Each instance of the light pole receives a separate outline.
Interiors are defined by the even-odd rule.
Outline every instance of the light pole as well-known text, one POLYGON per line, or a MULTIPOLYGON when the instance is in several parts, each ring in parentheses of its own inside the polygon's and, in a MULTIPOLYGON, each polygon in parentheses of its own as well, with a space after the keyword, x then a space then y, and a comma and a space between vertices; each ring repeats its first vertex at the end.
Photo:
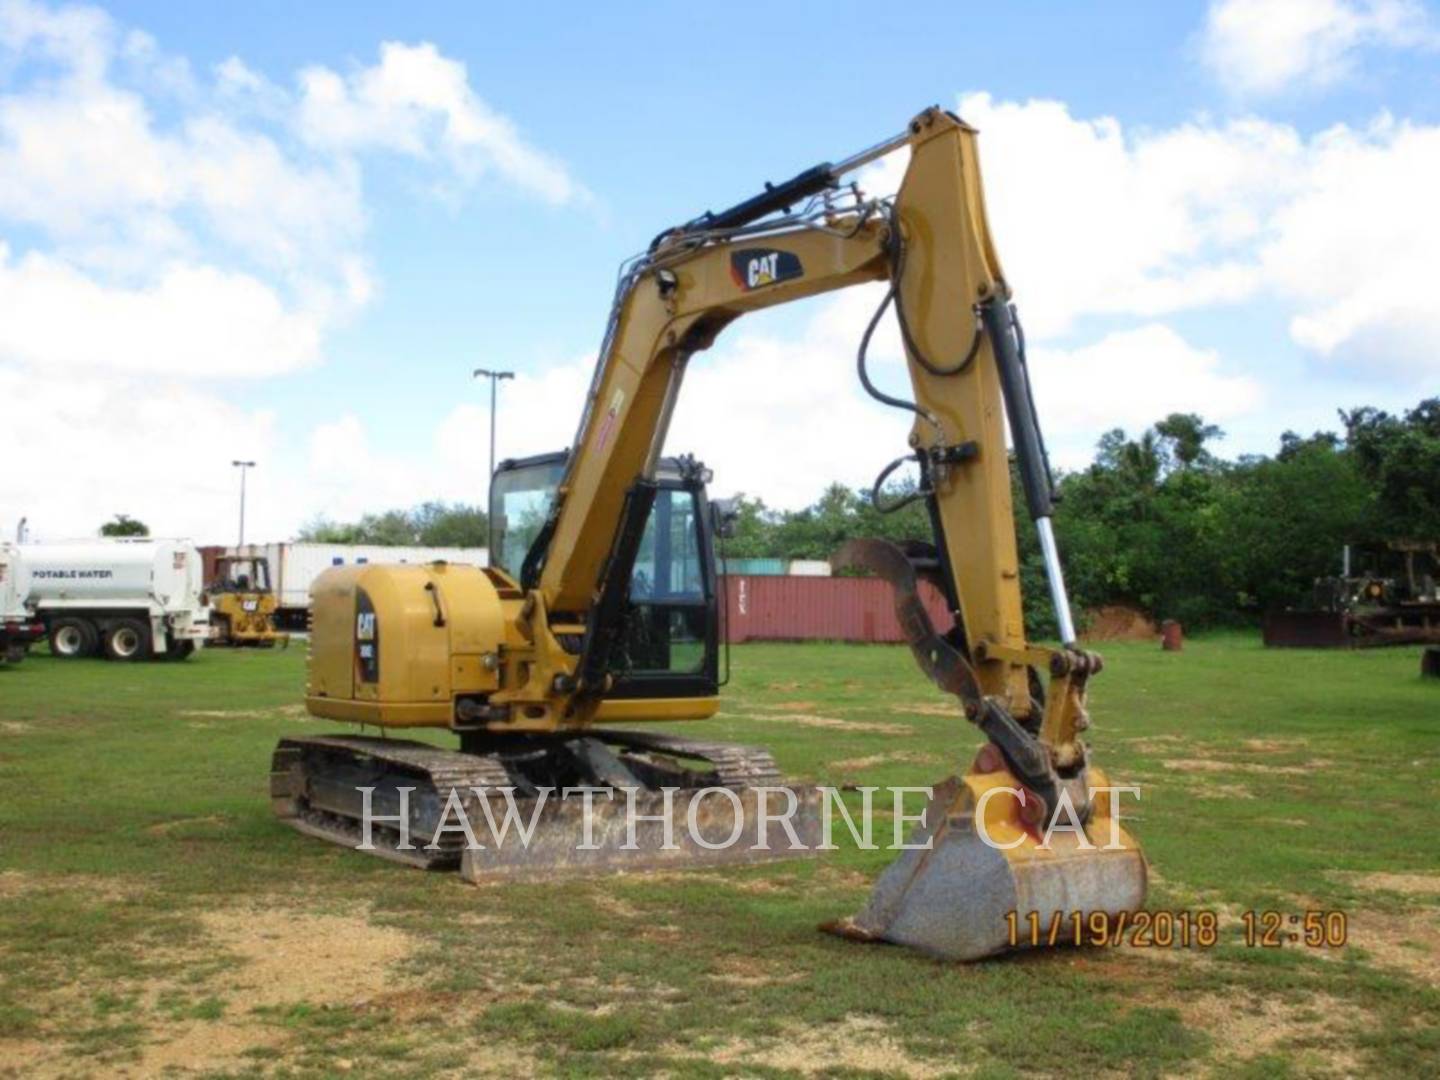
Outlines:
POLYGON ((252 461, 233 460, 231 466, 240 468, 241 472, 239 528, 239 546, 244 547, 245 523, 246 476, 249 469, 254 467, 256 463, 252 461))
POLYGON ((473 378, 486 377, 490 379, 491 395, 490 450, 490 464, 487 482, 487 504, 490 493, 489 489, 495 469, 496 427, 496 403, 498 383, 502 380, 514 378, 514 372, 476 368, 473 373, 473 378))

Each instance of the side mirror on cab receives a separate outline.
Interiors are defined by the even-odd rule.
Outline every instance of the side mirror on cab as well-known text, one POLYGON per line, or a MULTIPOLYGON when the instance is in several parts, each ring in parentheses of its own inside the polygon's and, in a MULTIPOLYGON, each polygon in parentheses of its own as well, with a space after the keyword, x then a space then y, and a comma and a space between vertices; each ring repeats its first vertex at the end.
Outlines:
POLYGON ((717 538, 724 539, 733 538, 740 513, 740 501, 738 497, 727 499, 716 499, 709 502, 712 521, 712 531, 717 538))

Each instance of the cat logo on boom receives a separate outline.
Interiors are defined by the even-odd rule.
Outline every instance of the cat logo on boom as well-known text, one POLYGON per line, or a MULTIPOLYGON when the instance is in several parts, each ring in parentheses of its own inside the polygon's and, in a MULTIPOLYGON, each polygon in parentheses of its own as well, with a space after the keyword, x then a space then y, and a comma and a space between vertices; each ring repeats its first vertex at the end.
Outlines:
POLYGON ((748 291, 803 276, 803 269, 798 257, 792 253, 773 249, 741 249, 731 253, 731 276, 737 286, 748 291))

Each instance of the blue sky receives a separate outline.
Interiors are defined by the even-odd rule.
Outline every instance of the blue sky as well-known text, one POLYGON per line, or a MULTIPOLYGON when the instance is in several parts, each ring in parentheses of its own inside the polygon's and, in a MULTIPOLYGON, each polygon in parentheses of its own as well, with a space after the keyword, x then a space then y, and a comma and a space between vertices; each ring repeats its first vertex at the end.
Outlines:
MULTIPOLYGON (((159 531, 228 540, 235 496, 231 457, 254 456, 252 538, 281 539, 309 517, 484 494, 485 399, 469 368, 503 364, 523 376, 505 389, 501 453, 547 449, 568 441, 619 263, 665 226, 895 132, 919 109, 936 101, 977 121, 995 230, 1034 341, 1042 413, 1061 460, 1078 465, 1105 427, 1137 428, 1172 408, 1192 408, 1222 423, 1228 453, 1271 450, 1282 429, 1332 426, 1337 406, 1412 404, 1440 384, 1440 311, 1415 283, 1433 275, 1440 233, 1425 193, 1440 185, 1440 40, 1435 13, 1414 0, 1227 0, 1214 4, 915 4, 887 17, 870 5, 828 3, 805 14, 739 3, 696 14, 664 5, 250 4, 235 8, 125 2, 96 8, 0 0, 0 311, 0 414, 10 414, 35 465, 0 477, 0 533, 26 514, 39 535, 83 534, 117 510, 143 516, 159 531)), ((852 385, 851 354, 873 292, 750 319, 702 360, 671 449, 698 449, 717 470, 717 486, 797 506, 834 478, 858 485, 903 447, 904 423, 871 408, 852 385)))

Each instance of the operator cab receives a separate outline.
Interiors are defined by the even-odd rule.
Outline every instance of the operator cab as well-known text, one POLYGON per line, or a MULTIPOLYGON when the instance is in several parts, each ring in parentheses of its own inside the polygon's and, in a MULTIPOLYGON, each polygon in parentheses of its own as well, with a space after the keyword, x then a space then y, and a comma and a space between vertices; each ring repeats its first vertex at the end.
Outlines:
POLYGON ((228 593, 270 593, 271 587, 268 559, 262 556, 238 556, 226 555, 217 560, 214 580, 210 584, 208 591, 215 594, 228 593))
MULTIPOLYGON (((720 606, 717 601, 717 564, 714 545, 715 524, 705 485, 710 472, 689 457, 662 459, 657 469, 655 497, 637 547, 617 625, 605 634, 611 640, 605 667, 613 682, 605 698, 695 697, 716 695, 719 685, 720 606)), ((501 462, 492 478, 490 504, 490 562, 530 588, 536 584, 543 559, 547 520, 569 460, 568 451, 501 462)))

